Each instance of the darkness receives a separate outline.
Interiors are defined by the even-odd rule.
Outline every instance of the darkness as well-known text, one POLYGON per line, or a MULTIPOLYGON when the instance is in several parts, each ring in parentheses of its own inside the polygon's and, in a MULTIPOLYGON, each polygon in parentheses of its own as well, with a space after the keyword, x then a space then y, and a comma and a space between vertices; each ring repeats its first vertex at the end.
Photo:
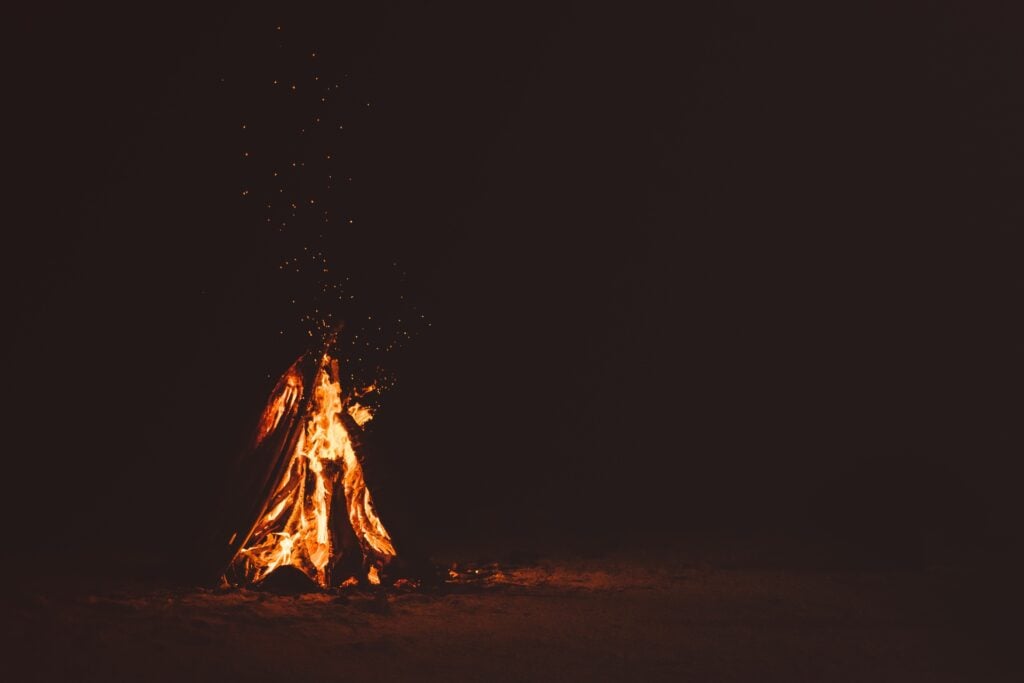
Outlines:
POLYGON ((495 7, 474 3, 332 3, 306 9, 76 6, 21 9, 8 21, 4 374, 9 552, 178 554, 206 534, 228 470, 277 375, 310 343, 303 315, 332 314, 351 334, 407 341, 388 354, 353 345, 355 372, 383 367, 395 380, 369 433, 366 468, 379 506, 400 547, 492 539, 559 539, 594 547, 763 532, 848 543, 861 558, 919 562, 925 553, 1009 547, 1019 538, 1020 366, 1022 94, 1018 12, 999 7, 780 8, 741 2, 657 9, 591 4, 495 7), (329 105, 319 106, 313 74, 339 85, 329 105), (330 261, 330 273, 315 272, 304 246, 330 261), (293 160, 308 164, 279 182, 271 174, 293 160), (278 266, 295 255, 303 259, 299 274, 278 266), (289 202, 318 201, 291 216, 289 202))

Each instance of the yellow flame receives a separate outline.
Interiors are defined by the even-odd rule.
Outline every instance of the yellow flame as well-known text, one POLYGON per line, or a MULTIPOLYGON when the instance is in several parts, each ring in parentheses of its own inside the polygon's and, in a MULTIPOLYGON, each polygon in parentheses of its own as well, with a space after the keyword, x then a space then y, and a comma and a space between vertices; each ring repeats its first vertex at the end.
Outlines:
POLYGON ((371 409, 356 402, 354 402, 349 406, 347 411, 354 421, 361 427, 363 426, 373 418, 373 414, 371 409))
MULTIPOLYGON (((337 362, 324 354, 316 374, 309 413, 289 462, 267 505, 268 509, 232 562, 248 581, 258 582, 279 566, 295 566, 323 587, 330 585, 329 564, 339 551, 331 528, 333 503, 340 482, 348 519, 369 567, 367 580, 375 584, 380 582, 379 569, 397 555, 390 537, 374 509, 354 443, 341 417, 346 411, 360 427, 372 418, 372 411, 354 402, 348 405, 340 382, 337 362)), ((302 397, 302 377, 293 366, 279 382, 259 424, 256 441, 257 445, 277 428, 283 415, 302 397)))

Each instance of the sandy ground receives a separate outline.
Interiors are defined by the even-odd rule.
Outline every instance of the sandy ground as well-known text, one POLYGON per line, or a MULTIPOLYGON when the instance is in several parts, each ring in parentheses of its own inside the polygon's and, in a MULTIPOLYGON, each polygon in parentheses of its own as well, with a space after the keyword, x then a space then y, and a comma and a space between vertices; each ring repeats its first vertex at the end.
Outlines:
POLYGON ((4 659, 18 674, 5 680, 82 681, 519 681, 1014 681, 1002 661, 987 654, 985 638, 972 638, 939 599, 947 579, 940 574, 740 569, 697 566, 690 562, 608 557, 601 559, 541 560, 528 566, 508 567, 475 585, 450 586, 438 591, 350 591, 344 594, 273 595, 257 591, 162 587, 153 583, 114 587, 54 585, 14 591, 5 610, 3 640, 11 650, 4 659))

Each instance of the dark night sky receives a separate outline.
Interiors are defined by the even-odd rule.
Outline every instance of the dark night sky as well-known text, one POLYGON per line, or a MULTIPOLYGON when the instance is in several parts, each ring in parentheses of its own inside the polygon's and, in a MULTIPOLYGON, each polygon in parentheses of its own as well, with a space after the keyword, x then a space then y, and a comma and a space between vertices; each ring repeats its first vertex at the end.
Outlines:
POLYGON ((323 249, 354 299, 330 304, 338 318, 417 321, 412 342, 381 360, 397 377, 370 436, 369 476, 384 516, 407 538, 574 534, 610 543, 626 525, 666 534, 779 527, 787 532, 896 538, 935 533, 957 542, 1018 533, 1008 521, 1018 514, 1021 252, 1022 50, 1011 10, 774 8, 751 2, 659 10, 591 3, 533 8, 389 1, 303 10, 80 7, 32 9, 8 21, 4 347, 8 392, 6 519, 19 540, 49 547, 112 542, 124 528, 139 549, 186 543, 204 527, 225 470, 276 375, 305 347, 304 310, 319 294, 319 276, 282 277, 276 265, 308 243, 323 249), (311 213, 300 213, 286 234, 268 227, 263 200, 278 189, 265 171, 292 157, 308 160, 308 175, 281 183, 295 195, 316 191, 327 172, 354 179, 316 199, 339 217, 324 238, 311 213), (323 115, 345 123, 344 135, 296 137, 296 122, 314 113, 308 100, 274 91, 272 79, 306 82, 314 72, 344 85, 323 115))

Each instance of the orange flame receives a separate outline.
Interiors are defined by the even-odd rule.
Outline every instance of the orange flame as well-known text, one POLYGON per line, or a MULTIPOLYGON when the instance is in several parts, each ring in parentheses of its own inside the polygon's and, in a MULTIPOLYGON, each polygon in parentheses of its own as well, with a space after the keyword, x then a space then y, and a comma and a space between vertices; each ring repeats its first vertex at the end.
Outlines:
MULTIPOLYGON (((372 411, 351 399, 373 391, 373 386, 347 395, 340 386, 338 362, 324 353, 313 381, 313 391, 305 422, 286 468, 248 537, 231 562, 236 575, 257 583, 280 566, 290 565, 299 569, 324 588, 349 576, 331 577, 332 562, 343 553, 339 536, 345 532, 333 512, 338 494, 342 494, 349 524, 362 553, 368 582, 378 584, 380 569, 397 555, 390 536, 375 512, 356 449, 343 416, 347 415, 357 430, 372 418, 372 411)), ((304 394, 302 376, 294 365, 281 378, 268 403, 257 429, 256 445, 268 437, 304 394)))

